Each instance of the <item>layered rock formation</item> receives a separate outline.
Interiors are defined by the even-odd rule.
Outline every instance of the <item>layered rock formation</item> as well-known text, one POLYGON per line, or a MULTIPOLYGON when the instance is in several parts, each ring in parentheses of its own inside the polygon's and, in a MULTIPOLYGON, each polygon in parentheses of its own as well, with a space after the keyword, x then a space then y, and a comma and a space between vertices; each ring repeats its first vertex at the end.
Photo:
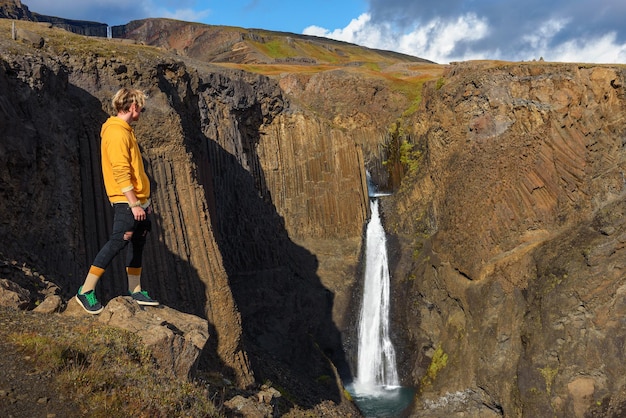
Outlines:
MULTIPOLYGON (((343 403, 343 392, 336 382, 333 362, 346 370, 340 335, 332 313, 346 309, 360 250, 361 227, 367 215, 363 160, 352 133, 333 127, 328 121, 290 106, 276 82, 262 76, 210 67, 200 62, 188 63, 151 48, 101 40, 86 40, 58 30, 24 23, 29 31, 40 33, 46 44, 37 51, 24 42, 3 38, 0 65, 0 127, 3 131, 0 156, 0 233, 3 237, 0 253, 40 266, 60 285, 67 301, 77 289, 90 262, 109 234, 111 215, 100 177, 99 128, 110 112, 109 98, 122 85, 132 85, 149 92, 148 110, 135 127, 154 188, 155 221, 144 268, 144 287, 167 306, 208 319, 210 327, 203 367, 219 370, 243 387, 268 379, 288 389, 300 405, 311 407, 326 400, 343 403), (347 277, 329 276, 335 263, 347 277), (322 248, 305 245, 318 237, 322 248), (328 283, 340 283, 341 289, 328 289, 328 283)), ((117 260, 104 276, 97 292, 105 303, 127 290, 122 260, 117 260)), ((0 29, 9 31, 8 21, 0 29)))
POLYGON ((623 407, 625 389, 622 353, 626 329, 621 318, 624 310, 624 211, 626 155, 624 118, 626 73, 622 67, 536 63, 462 63, 452 66, 444 78, 426 90, 422 107, 414 120, 415 146, 423 152, 416 172, 404 179, 401 190, 385 204, 388 226, 396 243, 394 275, 396 294, 403 303, 395 310, 396 329, 408 330, 400 345, 405 348, 406 379, 420 389, 414 408, 415 416, 448 416, 462 410, 473 416, 618 416, 623 407))
POLYGON ((0 0, 0 18, 40 22, 41 22, 79 34, 89 36, 93 36, 106 37, 108 25, 104 23, 65 19, 60 17, 48 16, 35 13, 30 11, 28 7, 19 0, 0 0))
MULTIPOLYGON (((364 165, 381 169, 388 127, 412 104, 382 79, 364 78, 347 67, 333 72, 276 74, 271 78, 208 64, 199 41, 220 32, 163 21, 140 21, 124 29, 128 36, 174 50, 177 54, 122 42, 79 38, 61 31, 24 24, 44 41, 37 50, 22 40, 10 41, 8 22, 1 23, 0 94, 0 236, 0 253, 45 268, 47 278, 62 286, 65 300, 71 297, 109 231, 110 215, 100 176, 98 130, 110 111, 108 100, 120 85, 134 85, 149 92, 148 110, 136 127, 154 186, 155 232, 148 248, 145 287, 167 306, 206 318, 210 327, 203 367, 218 369, 244 387, 267 379, 284 387, 304 406, 311 407, 327 400, 342 403, 342 391, 333 378, 333 365, 350 375, 343 348, 350 349, 363 224, 367 217, 364 165)), ((415 147, 398 162, 406 167, 393 173, 394 181, 407 173, 394 196, 383 199, 385 223, 390 234, 394 297, 394 337, 403 383, 418 388, 412 416, 619 416, 626 400, 621 358, 625 333, 622 322, 626 231, 624 224, 624 116, 626 74, 622 67, 566 64, 470 62, 453 64, 438 81, 426 85, 420 107, 396 133, 415 147)), ((106 303, 125 291, 124 270, 119 259, 97 289, 106 303)), ((234 50, 243 51, 240 62, 264 62, 268 57, 235 48, 242 34, 222 33, 223 58, 235 59, 234 50)), ((18 302, 31 307, 33 301, 17 294, 18 302)), ((395 69, 419 72, 402 62, 395 69)))

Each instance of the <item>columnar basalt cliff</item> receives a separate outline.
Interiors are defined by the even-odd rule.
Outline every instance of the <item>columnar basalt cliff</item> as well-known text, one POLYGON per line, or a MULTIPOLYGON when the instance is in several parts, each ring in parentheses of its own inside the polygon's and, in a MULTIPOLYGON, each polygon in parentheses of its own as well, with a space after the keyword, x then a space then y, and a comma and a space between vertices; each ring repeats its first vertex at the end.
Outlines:
POLYGON ((623 324, 626 251, 624 253, 625 139, 626 72, 623 67, 536 63, 476 63, 453 64, 443 79, 425 89, 423 105, 414 120, 415 144, 422 152, 418 170, 404 179, 401 190, 386 203, 387 222, 396 242, 394 275, 397 298, 405 301, 395 311, 397 329, 407 328, 404 343, 411 351, 405 359, 408 373, 403 377, 420 389, 413 409, 416 416, 449 416, 461 410, 471 416, 620 416, 625 400, 623 346, 626 330, 623 324))
MULTIPOLYGON (((0 158, 0 199, 2 254, 43 266, 62 287, 69 301, 96 252, 110 231, 110 209, 101 183, 99 157, 99 128, 110 112, 110 97, 120 86, 131 85, 149 92, 148 110, 135 127, 154 188, 155 221, 144 268, 145 286, 165 305, 207 318, 211 326, 204 367, 217 368, 242 387, 269 380, 287 388, 301 406, 310 407, 329 400, 341 405, 344 394, 334 378, 334 365, 345 368, 340 334, 332 315, 337 309, 328 265, 341 264, 343 272, 352 270, 339 299, 345 306, 358 260, 362 225, 367 215, 363 160, 351 134, 288 104, 276 82, 259 75, 216 68, 196 62, 192 65, 153 48, 103 40, 74 39, 74 35, 59 30, 23 24, 46 39, 44 47, 35 51, 29 44, 4 37, 0 66, 0 126, 3 131, 0 158), (317 254, 305 245, 313 238, 326 239, 328 252, 317 254), (352 245, 346 254, 345 243, 352 245)), ((98 290, 104 303, 125 291, 126 280, 120 259, 104 275, 98 290)), ((0 27, 8 35, 9 23, 0 27)), ((355 412, 350 402, 343 407, 355 412)))
MULTIPOLYGON (((626 408, 626 369, 622 361, 626 329, 621 318, 626 310, 625 140, 626 70, 623 66, 544 63, 467 62, 435 67, 413 66, 406 57, 376 55, 388 68, 368 74, 349 63, 332 71, 275 66, 285 60, 263 53, 268 41, 279 35, 204 27, 166 20, 139 21, 117 29, 134 41, 82 37, 48 26, 20 21, 20 37, 11 40, 10 21, 0 22, 0 256, 40 267, 69 301, 110 229, 111 215, 100 177, 99 128, 111 112, 109 99, 120 86, 135 86, 149 92, 147 111, 135 127, 154 188, 154 233, 146 253, 145 288, 169 307, 207 319, 211 328, 200 368, 220 372, 243 388, 268 380, 284 388, 296 404, 309 409, 324 405, 336 416, 358 415, 334 378, 337 368, 350 375, 345 351, 352 348, 362 230, 369 212, 364 167, 376 169, 375 176, 388 186, 402 180, 395 194, 381 199, 390 250, 393 296, 393 335, 403 384, 417 388, 410 416, 533 417, 620 417, 626 408), (270 64, 267 77, 239 69, 235 63, 270 64), (417 95, 405 93, 432 78, 417 95), (408 83, 389 74, 405 71, 408 83), (229 65, 208 64, 225 59, 229 65)), ((98 292, 106 303, 126 290, 126 278, 119 259, 102 280, 98 292)), ((354 46, 301 37, 289 37, 290 53, 299 54, 311 46, 344 57, 354 46)), ((296 56, 306 66, 316 59, 296 56)))

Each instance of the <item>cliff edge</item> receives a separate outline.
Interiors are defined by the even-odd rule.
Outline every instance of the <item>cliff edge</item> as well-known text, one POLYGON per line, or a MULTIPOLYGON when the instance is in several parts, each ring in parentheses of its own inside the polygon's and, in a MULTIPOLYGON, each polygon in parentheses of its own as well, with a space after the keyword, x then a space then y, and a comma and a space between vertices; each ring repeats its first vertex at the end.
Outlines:
MULTIPOLYGON (((60 29, 22 21, 18 28, 31 36, 11 37, 11 22, 2 19, 0 49, 0 127, 3 131, 0 158, 0 234, 4 237, 0 251, 9 259, 36 266, 59 286, 62 299, 69 302, 96 251, 108 236, 111 210, 103 191, 99 165, 99 128, 110 113, 110 97, 120 86, 132 85, 149 93, 148 111, 135 128, 146 159, 146 168, 154 185, 155 233, 146 250, 145 287, 165 305, 208 320, 210 336, 200 366, 219 372, 242 388, 267 380, 287 387, 296 403, 307 409, 328 400, 338 405, 346 401, 336 378, 335 364, 347 369, 335 318, 349 307, 352 282, 334 279, 340 275, 353 276, 358 262, 362 225, 367 215, 363 158, 352 134, 335 127, 327 120, 292 106, 276 81, 261 75, 221 68, 134 43, 79 36, 60 29), (306 238, 319 238, 325 253, 306 245, 306 238), (339 259, 340 273, 330 267, 339 259), (329 292, 332 283, 341 285, 329 292)), ((108 269, 98 292, 105 304, 124 292, 126 279, 121 261, 108 269)))

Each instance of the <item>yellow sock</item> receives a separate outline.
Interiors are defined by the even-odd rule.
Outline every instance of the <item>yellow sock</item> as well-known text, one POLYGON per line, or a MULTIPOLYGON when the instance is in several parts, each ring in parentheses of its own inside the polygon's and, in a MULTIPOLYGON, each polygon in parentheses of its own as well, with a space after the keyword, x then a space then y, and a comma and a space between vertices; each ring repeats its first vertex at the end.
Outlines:
POLYGON ((81 289, 83 294, 95 289, 96 285, 100 278, 104 273, 105 270, 101 268, 92 265, 89 270, 81 289))
POLYGON ((128 283, 128 288, 130 293, 134 293, 140 291, 141 291, 141 285, 140 280, 142 268, 135 268, 127 267, 128 283))

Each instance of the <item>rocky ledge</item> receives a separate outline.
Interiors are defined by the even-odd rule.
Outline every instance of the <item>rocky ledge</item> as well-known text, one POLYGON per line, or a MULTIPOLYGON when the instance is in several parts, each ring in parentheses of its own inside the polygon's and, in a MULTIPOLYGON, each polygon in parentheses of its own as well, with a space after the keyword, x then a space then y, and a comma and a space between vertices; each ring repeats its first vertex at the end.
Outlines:
POLYGON ((183 382, 212 382, 206 384, 213 392, 206 395, 213 398, 221 395, 223 404, 219 415, 267 418, 287 415, 295 417, 306 416, 313 413, 329 417, 339 417, 360 416, 355 408, 347 405, 338 406, 332 402, 322 402, 314 408, 316 412, 301 410, 283 397, 282 393, 268 383, 242 390, 224 377, 205 370, 199 372, 197 367, 208 339, 213 337, 208 334, 209 322, 196 316, 180 312, 165 306, 141 307, 128 298, 120 296, 109 301, 102 313, 96 316, 88 315, 73 298, 65 304, 61 296, 62 291, 42 274, 23 264, 3 258, 0 262, 0 345, 2 353, 0 357, 0 369, 4 370, 0 378, 0 410, 14 417, 28 417, 45 415, 49 417, 83 417, 84 406, 79 406, 80 401, 69 394, 60 390, 55 371, 39 365, 40 359, 26 354, 17 346, 10 342, 19 335, 45 336, 46 330, 57 328, 72 328, 86 332, 94 327, 103 326, 115 327, 137 335, 150 353, 156 369, 183 382))

